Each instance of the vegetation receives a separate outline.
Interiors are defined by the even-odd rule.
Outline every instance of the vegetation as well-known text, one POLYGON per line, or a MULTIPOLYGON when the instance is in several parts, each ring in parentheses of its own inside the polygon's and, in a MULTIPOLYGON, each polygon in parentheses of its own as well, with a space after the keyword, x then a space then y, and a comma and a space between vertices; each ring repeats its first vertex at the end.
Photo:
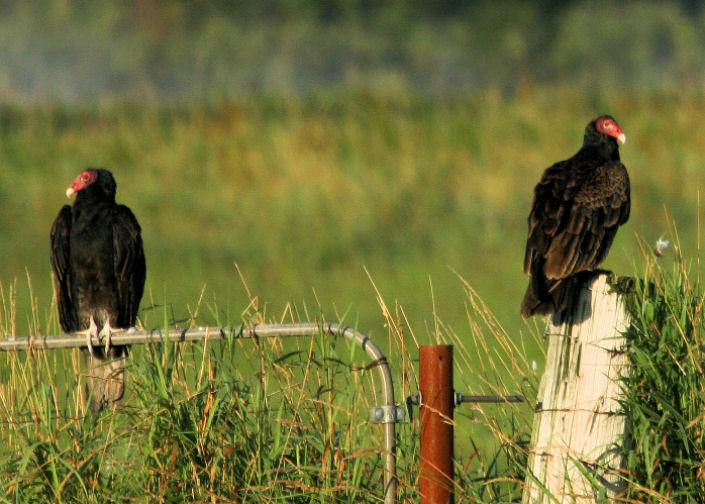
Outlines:
MULTIPOLYGON (((79 350, 0 354, 0 501, 5 502, 300 502, 379 502, 382 491, 381 428, 366 421, 376 398, 376 374, 368 371, 358 351, 322 337, 309 340, 237 340, 192 344, 167 344, 132 348, 127 374, 127 397, 118 410, 95 416, 88 410, 83 392, 79 350)), ((477 449, 458 455, 458 502, 514 502, 521 494, 520 462, 526 458, 521 448, 527 443, 531 406, 488 406, 461 413, 471 426, 457 431, 477 449)), ((485 391, 505 394, 515 385, 497 377, 512 376, 531 394, 537 379, 526 360, 468 286, 467 299, 473 319, 469 329, 482 351, 484 366, 462 376, 463 386, 472 381, 485 391)), ((397 426, 400 503, 418 501, 418 420, 397 426)), ((398 393, 402 398, 418 390, 412 351, 407 348, 401 330, 403 322, 389 315, 388 324, 398 393)), ((445 337, 455 342, 459 369, 478 359, 457 336, 444 330, 445 337)), ((3 314, 11 313, 15 300, 13 288, 3 291, 3 314)), ((247 322, 262 322, 262 314, 251 310, 247 322)), ((217 307, 198 303, 200 310, 217 312, 217 307)), ((34 312, 34 333, 44 332, 34 312)), ((146 323, 159 323, 152 311, 146 323)), ((4 330, 10 330, 11 319, 4 318, 4 330)), ((380 298, 381 307, 388 315, 391 311, 380 298)), ((239 322, 217 319, 219 325, 239 322)))
MULTIPOLYGON (((467 502, 515 501, 519 498, 534 388, 543 363, 540 320, 521 321, 517 307, 526 285, 521 266, 531 187, 546 166, 577 151, 586 121, 605 110, 616 115, 628 135, 621 153, 632 179, 633 210, 630 222, 621 230, 605 266, 621 274, 632 271, 634 257, 641 256, 635 233, 651 244, 668 233, 665 205, 681 230, 680 252, 696 255, 699 188, 703 145, 692 132, 703 130, 700 116, 689 113, 702 103, 701 93, 578 94, 563 90, 537 91, 511 97, 489 91, 460 99, 437 101, 421 97, 325 94, 305 99, 271 99, 203 105, 118 104, 103 106, 10 106, 0 108, 0 192, 4 216, 0 224, 3 297, 2 330, 13 335, 58 333, 49 272, 48 234, 71 180, 87 164, 110 167, 118 182, 118 200, 131 206, 143 226, 149 282, 139 318, 146 327, 227 324, 253 320, 338 320, 361 327, 390 355, 400 398, 417 391, 414 368, 415 345, 437 341, 456 344, 456 389, 471 393, 525 393, 530 402, 518 407, 463 407, 457 411, 458 495, 467 502)), ((6 500, 109 501, 119 494, 136 501, 181 495, 196 501, 236 498, 253 502, 281 497, 343 501, 370 500, 379 495, 379 431, 365 423, 374 388, 348 349, 317 341, 309 364, 309 341, 290 346, 263 342, 259 348, 243 343, 133 350, 125 408, 95 419, 83 416, 80 353, 67 351, 1 356, 2 445, 0 449, 0 481, 6 500), (283 471, 296 460, 297 472, 283 471)), ((669 484, 676 489, 679 462, 664 468, 633 454, 633 477, 641 487, 665 496, 669 484)), ((417 426, 399 428, 402 499, 416 498, 417 426)), ((641 423, 650 448, 664 432, 641 423)), ((697 433, 697 420, 686 434, 697 433)))
POLYGON ((705 323, 702 310, 705 299, 699 273, 681 255, 677 246, 677 259, 670 269, 653 260, 647 261, 642 276, 635 284, 635 302, 631 309, 632 325, 627 335, 632 366, 630 374, 624 378, 625 395, 622 406, 632 430, 622 446, 627 461, 629 489, 627 497, 633 502, 678 504, 701 501, 705 488, 703 481, 703 455, 705 451, 704 418, 705 392, 703 381, 705 323))
MULTIPOLYGON (((668 232, 662 206, 666 206, 680 226, 684 250, 694 250, 703 145, 694 133, 704 128, 695 110, 703 100, 700 94, 577 95, 569 92, 538 92, 509 100, 491 92, 456 101, 434 102, 420 98, 388 100, 362 95, 179 107, 128 104, 114 107, 6 106, 0 109, 0 196, 4 212, 0 225, 0 277, 7 285, 29 273, 46 327, 53 318, 48 247, 49 228, 65 199, 64 190, 84 166, 95 165, 112 169, 118 184, 118 200, 130 206, 142 224, 147 260, 147 290, 158 303, 167 302, 172 320, 186 320, 200 294, 236 316, 250 303, 235 266, 236 262, 268 319, 281 317, 291 302, 294 311, 317 306, 327 315, 375 332, 383 324, 370 276, 384 297, 398 302, 422 340, 434 332, 436 316, 451 327, 462 327, 466 317, 458 274, 468 280, 513 336, 525 329, 517 310, 527 282, 521 271, 531 188, 546 166, 577 151, 586 122, 603 110, 614 113, 628 136, 621 155, 630 173, 634 197, 631 220, 621 229, 605 266, 619 273, 629 272, 638 253, 634 232, 651 243, 668 232)), ((16 332, 25 335, 31 321, 26 282, 18 281, 16 332)), ((148 296, 142 306, 143 313, 153 308, 148 296)))
MULTIPOLYGON (((457 502, 517 502, 520 498, 536 386, 543 364, 542 319, 522 320, 517 309, 527 283, 521 271, 531 189, 544 168, 578 150, 585 124, 600 113, 613 113, 628 137, 620 152, 632 178, 632 219, 620 231, 605 266, 621 275, 640 270, 629 350, 634 366, 624 404, 632 426, 626 473, 631 501, 677 503, 702 500, 702 267, 682 258, 699 257, 699 196, 705 147, 697 133, 705 129, 702 113, 703 9, 697 2, 388 2, 204 2, 49 1, 0 3, 0 194, 0 330, 9 335, 45 335, 59 332, 50 275, 47 235, 71 181, 86 165, 109 167, 118 181, 118 200, 130 206, 142 224, 149 278, 139 318, 146 328, 326 319, 355 325, 378 342, 390 359, 399 399, 416 392, 416 346, 432 342, 455 344, 456 389, 469 393, 524 393, 525 405, 461 407, 456 410, 457 502), (663 208, 680 229, 677 253, 655 260, 648 250, 672 228, 663 208)), ((125 403, 118 411, 94 417, 85 412, 79 351, 0 354, 0 502, 377 502, 381 493, 380 429, 366 421, 377 387, 361 356, 342 343, 316 339, 133 347, 125 403)), ((411 503, 418 499, 418 423, 398 427, 400 499, 411 503)))
MULTIPOLYGON (((284 500, 296 502, 379 502, 382 487, 381 428, 366 421, 370 407, 376 400, 375 374, 368 371, 359 352, 335 340, 318 337, 294 340, 266 339, 133 347, 127 375, 128 383, 125 403, 116 411, 94 416, 86 409, 79 350, 0 354, 0 499, 4 502, 184 502, 254 502, 284 500)), ((625 452, 628 492, 620 501, 676 504, 699 501, 702 494, 703 410, 703 296, 697 275, 683 258, 677 235, 673 254, 657 259, 645 244, 641 260, 645 266, 636 281, 622 285, 632 317, 627 349, 633 366, 624 379, 623 407, 632 430, 620 445, 625 452)), ((461 406, 456 412, 456 501, 461 502, 520 502, 538 378, 536 363, 527 360, 528 348, 540 345, 540 330, 519 341, 509 335, 467 281, 461 278, 468 323, 459 332, 437 320, 435 340, 455 345, 456 388, 474 393, 525 393, 528 402, 520 405, 461 406)), ((418 391, 415 362, 417 338, 401 307, 388 306, 380 294, 377 300, 385 322, 398 399, 418 391)), ((418 501, 418 416, 411 423, 397 426, 400 502, 418 501)), ((220 308, 199 298, 186 325, 202 323, 201 313, 218 325, 264 322, 255 297, 240 319, 222 319, 220 308)), ((11 332, 15 322, 17 287, 13 284, 0 288, 2 331, 11 332)), ((168 309, 147 311, 144 322, 149 327, 170 326, 168 309)), ((32 294, 31 334, 43 334, 53 329, 42 324, 37 301, 32 294)), ((287 312, 286 319, 313 319, 317 314, 287 312)))
POLYGON ((44 0, 37 2, 2 1, 0 8, 0 72, 0 100, 20 102, 82 102, 112 100, 127 95, 152 100, 189 102, 194 99, 239 99, 248 95, 297 96, 328 90, 367 92, 389 96, 418 92, 437 97, 456 96, 481 88, 501 89, 507 93, 522 92, 534 86, 563 85, 589 90, 682 89, 684 84, 701 85, 705 56, 701 49, 705 41, 705 14, 702 3, 692 0, 610 2, 605 0, 520 2, 516 0, 450 1, 419 2, 412 0, 390 0, 383 2, 339 0, 192 1, 146 0, 127 2, 112 0, 44 0))

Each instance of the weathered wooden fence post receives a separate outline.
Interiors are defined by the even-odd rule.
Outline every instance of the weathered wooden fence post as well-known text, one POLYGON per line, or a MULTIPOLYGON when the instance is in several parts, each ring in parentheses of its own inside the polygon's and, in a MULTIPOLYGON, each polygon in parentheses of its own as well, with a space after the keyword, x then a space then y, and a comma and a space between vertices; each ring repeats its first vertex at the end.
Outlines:
POLYGON ((618 413, 618 399, 621 393, 617 377, 626 371, 628 364, 623 333, 628 328, 628 317, 618 294, 610 291, 606 275, 601 274, 591 282, 585 283, 564 316, 553 316, 547 329, 549 344, 545 371, 540 383, 534 420, 528 469, 522 504, 549 503, 593 503, 598 501, 598 492, 590 480, 597 481, 604 491, 603 496, 611 500, 624 489, 617 471, 622 465, 621 457, 613 450, 614 444, 627 430, 625 418, 618 413))

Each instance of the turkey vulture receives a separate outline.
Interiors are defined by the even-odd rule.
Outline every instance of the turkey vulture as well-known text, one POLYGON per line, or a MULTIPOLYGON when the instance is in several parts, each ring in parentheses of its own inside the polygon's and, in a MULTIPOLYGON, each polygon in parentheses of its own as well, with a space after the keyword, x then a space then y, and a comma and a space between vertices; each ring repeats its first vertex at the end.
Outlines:
POLYGON ((91 410, 98 413, 106 404, 114 407, 124 394, 124 380, 122 367, 127 357, 127 346, 110 346, 111 329, 132 327, 135 323, 145 281, 146 267, 139 224, 130 209, 115 202, 116 184, 110 171, 104 169, 88 168, 77 177, 66 192, 67 197, 77 194, 73 206, 64 205, 51 228, 51 261, 61 329, 66 332, 86 331, 88 346, 84 351, 87 371, 86 388, 91 410), (106 337, 106 347, 94 348, 90 342, 91 336, 106 337))
POLYGON ((534 190, 534 198, 528 219, 528 236, 525 253, 524 272, 530 276, 530 281, 521 306, 521 314, 526 317, 536 314, 546 315, 560 312, 566 308, 568 293, 575 283, 571 281, 591 272, 605 259, 619 226, 627 221, 630 211, 630 186, 627 170, 620 160, 617 141, 625 143, 625 136, 615 119, 606 114, 590 122, 585 129, 583 145, 575 155, 546 169, 534 190))

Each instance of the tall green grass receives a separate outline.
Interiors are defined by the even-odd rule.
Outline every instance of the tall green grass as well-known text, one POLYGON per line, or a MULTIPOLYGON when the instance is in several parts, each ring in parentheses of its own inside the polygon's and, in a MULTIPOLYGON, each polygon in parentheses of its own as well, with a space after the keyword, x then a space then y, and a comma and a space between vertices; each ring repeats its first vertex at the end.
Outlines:
MULTIPOLYGON (((321 336, 310 339, 273 339, 133 346, 127 370, 127 394, 120 408, 95 416, 86 409, 82 389, 82 359, 78 350, 42 351, 0 354, 0 498, 5 502, 183 502, 379 502, 382 492, 381 428, 368 422, 369 407, 378 402, 376 375, 368 370, 359 350, 321 336)), ((629 485, 620 502, 698 502, 702 494, 703 414, 703 293, 678 245, 663 259, 655 259, 644 245, 644 265, 627 298, 632 321, 627 337, 631 368, 623 379, 626 392, 622 404, 630 426, 629 434, 619 443, 627 462, 622 474, 629 485)), ((456 502, 520 502, 533 412, 540 370, 531 359, 532 348, 541 347, 541 330, 531 331, 527 339, 513 339, 468 281, 459 276, 467 318, 464 327, 452 327, 436 316, 429 341, 454 344, 455 390, 471 393, 523 393, 528 401, 522 405, 462 405, 455 411, 456 459, 456 502)), ((391 303, 376 289, 378 309, 384 314, 388 355, 399 401, 419 390, 416 369, 417 345, 423 343, 399 303, 391 303)), ((397 425, 399 502, 418 501, 419 416, 409 424, 397 425)), ((204 311, 220 325, 268 321, 251 292, 249 309, 234 318, 222 318, 228 310, 199 298, 191 307, 192 317, 186 324, 201 324, 204 311)), ((2 331, 13 331, 17 286, 0 288, 2 331)), ((146 312, 143 323, 152 327, 173 326, 169 309, 163 308, 146 312)), ((38 335, 55 330, 56 320, 41 321, 37 298, 33 299, 32 333, 38 335)), ((319 308, 298 311, 289 308, 278 320, 325 319, 319 308)))
MULTIPOLYGON (((14 335, 58 333, 49 272, 48 231, 65 198, 63 191, 85 165, 106 166, 116 174, 119 201, 132 207, 142 225, 148 264, 147 290, 139 315, 145 327, 238 324, 243 321, 340 320, 366 331, 390 355, 400 398, 417 391, 414 363, 416 345, 437 341, 456 345, 456 390, 471 393, 524 393, 530 401, 522 406, 463 406, 456 411, 458 447, 458 496, 468 502, 514 501, 519 496, 535 386, 543 364, 540 320, 522 321, 517 309, 526 281, 521 274, 526 218, 532 188, 544 167, 577 151, 586 121, 605 110, 616 116, 628 135, 621 155, 632 176, 632 219, 619 233, 605 267, 624 275, 640 251, 635 232, 651 243, 669 230, 661 208, 666 206, 679 226, 684 257, 697 248, 697 205, 704 146, 693 132, 702 130, 701 93, 587 95, 558 89, 532 90, 510 97, 494 92, 443 102, 405 96, 389 99, 360 95, 170 107, 139 104, 103 107, 0 107, 0 198, 1 330, 14 335)), ((252 345, 246 342, 132 350, 126 406, 116 413, 90 419, 84 415, 80 353, 64 351, 0 355, 0 448, 1 486, 8 501, 107 501, 116 497, 107 489, 119 489, 127 500, 144 501, 185 494, 200 502, 234 495, 253 502, 283 498, 373 500, 380 487, 379 432, 365 422, 373 389, 358 357, 340 344, 301 342, 252 345), (236 452, 236 469, 224 466, 236 452), (298 475, 287 476, 295 460, 298 475), (279 420, 288 429, 282 438, 279 420)), ((417 425, 399 427, 403 500, 416 499, 417 425)), ((639 485, 665 496, 678 480, 650 460, 632 473, 639 485), (666 487, 650 488, 641 475, 649 472, 666 487)), ((689 271, 690 286, 697 287, 701 264, 695 262, 689 271)))
POLYGON ((684 258, 676 236, 675 259, 669 264, 661 264, 661 260, 647 257, 642 276, 635 282, 631 309, 632 325, 627 333, 629 357, 632 365, 629 374, 624 377, 625 395, 622 406, 632 429, 622 445, 626 458, 628 471, 625 476, 629 484, 627 498, 634 502, 675 504, 680 503, 701 502, 705 491, 703 458, 705 454, 705 389, 703 383, 703 368, 705 364, 705 322, 702 311, 705 298, 697 269, 697 262, 693 263, 684 258))
MULTIPOLYGON (((94 415, 84 406, 82 358, 78 349, 0 354, 0 500, 7 502, 276 502, 379 502, 383 492, 382 428, 368 422, 370 405, 379 404, 375 370, 369 370, 360 350, 321 336, 310 339, 271 339, 133 346, 126 372, 127 397, 117 410, 94 415)), ((460 411, 457 431, 460 445, 475 448, 458 454, 456 492, 459 502, 514 502, 521 493, 520 469, 530 416, 530 405, 479 406, 460 411)), ((459 372, 459 391, 470 382, 469 392, 511 393, 520 385, 531 393, 536 380, 530 366, 468 285, 467 304, 473 336, 481 341, 479 355, 473 355, 474 346, 463 345, 455 332, 438 321, 438 337, 456 342, 456 368, 459 372), (480 356, 485 365, 482 369, 470 366, 480 356)), ((402 307, 388 306, 381 295, 378 304, 385 314, 390 343, 388 353, 400 402, 418 389, 415 367, 417 351, 405 343, 409 329, 402 307)), ((418 500, 418 415, 412 423, 397 425, 400 503, 418 500)), ((253 298, 253 310, 238 320, 220 319, 218 307, 198 300, 193 313, 210 310, 220 325, 265 321, 253 298)), ((14 289, 2 298, 3 330, 9 333, 12 323, 11 306, 17 301, 14 289)), ((167 309, 146 314, 145 324, 171 326, 167 309)), ((36 334, 44 334, 55 322, 37 323, 36 334)), ((284 316, 289 320, 297 318, 291 311, 284 316)), ((315 313, 297 315, 315 319, 315 313)), ((196 314, 190 323, 201 322, 196 314)))

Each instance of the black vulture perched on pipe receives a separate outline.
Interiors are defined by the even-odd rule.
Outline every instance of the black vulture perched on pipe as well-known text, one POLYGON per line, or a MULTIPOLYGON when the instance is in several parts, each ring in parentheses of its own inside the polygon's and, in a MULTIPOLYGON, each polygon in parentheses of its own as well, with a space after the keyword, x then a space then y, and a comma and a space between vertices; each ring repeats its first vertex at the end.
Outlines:
POLYGON ((72 206, 66 205, 61 209, 51 229, 51 261, 61 329, 66 332, 86 331, 89 347, 84 351, 86 364, 86 390, 90 400, 90 408, 97 413, 104 405, 115 406, 124 394, 124 377, 122 368, 128 353, 126 346, 110 347, 111 329, 129 328, 135 325, 139 305, 143 292, 146 270, 140 226, 130 209, 115 202, 116 184, 111 173, 104 169, 88 168, 77 177, 66 192, 67 198, 76 193, 76 198, 72 206), (105 348, 92 346, 89 339, 94 334, 106 339, 105 348))

